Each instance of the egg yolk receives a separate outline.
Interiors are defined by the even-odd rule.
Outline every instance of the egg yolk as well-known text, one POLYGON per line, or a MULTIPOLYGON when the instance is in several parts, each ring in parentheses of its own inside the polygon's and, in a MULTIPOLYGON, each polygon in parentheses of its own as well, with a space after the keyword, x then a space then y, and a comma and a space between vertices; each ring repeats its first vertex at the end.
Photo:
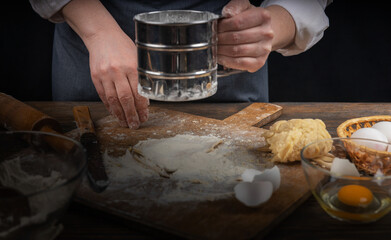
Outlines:
POLYGON ((373 195, 371 191, 367 188, 359 185, 346 185, 339 190, 338 195, 338 199, 343 203, 350 206, 359 207, 365 207, 369 205, 371 203, 373 199, 373 195))

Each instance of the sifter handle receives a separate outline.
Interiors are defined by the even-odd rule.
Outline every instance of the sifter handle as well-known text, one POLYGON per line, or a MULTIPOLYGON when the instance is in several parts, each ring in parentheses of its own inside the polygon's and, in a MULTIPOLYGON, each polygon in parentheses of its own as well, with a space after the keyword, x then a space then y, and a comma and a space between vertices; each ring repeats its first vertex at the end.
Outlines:
POLYGON ((217 71, 217 75, 218 79, 220 77, 224 77, 229 76, 235 74, 246 72, 248 71, 233 69, 229 68, 225 68, 221 70, 219 70, 217 71))

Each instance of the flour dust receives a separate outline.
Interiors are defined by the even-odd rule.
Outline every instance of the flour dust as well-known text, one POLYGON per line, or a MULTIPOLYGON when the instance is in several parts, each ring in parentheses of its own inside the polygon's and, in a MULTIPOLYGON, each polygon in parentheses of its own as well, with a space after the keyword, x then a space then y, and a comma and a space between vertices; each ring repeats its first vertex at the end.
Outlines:
POLYGON ((248 168, 254 168, 258 169, 262 167, 258 160, 258 156, 253 152, 241 147, 237 147, 230 142, 214 136, 200 136, 186 134, 162 139, 150 139, 140 142, 132 148, 138 152, 136 156, 127 150, 125 155, 118 157, 113 157, 106 153, 103 156, 105 165, 111 184, 107 190, 107 194, 123 192, 129 199, 117 199, 112 202, 127 201, 136 204, 140 204, 146 199, 162 204, 174 202, 198 201, 211 201, 233 197, 233 188, 240 179, 240 175, 248 168), (162 177, 152 168, 147 166, 152 165, 167 172, 169 178, 162 177))

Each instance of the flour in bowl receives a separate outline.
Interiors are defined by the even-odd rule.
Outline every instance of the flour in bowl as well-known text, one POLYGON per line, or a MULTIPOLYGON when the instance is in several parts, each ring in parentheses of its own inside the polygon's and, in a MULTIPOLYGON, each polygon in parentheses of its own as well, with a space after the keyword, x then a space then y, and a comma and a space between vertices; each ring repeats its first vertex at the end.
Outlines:
MULTIPOLYGON (((18 232, 24 232, 24 228, 31 229, 39 229, 41 235, 46 239, 52 239, 59 234, 62 229, 62 225, 57 225, 56 222, 47 222, 49 216, 53 217, 56 211, 62 212, 61 208, 64 208, 69 200, 72 193, 67 187, 58 187, 64 184, 66 180, 60 172, 54 170, 49 171, 45 174, 33 174, 30 168, 28 172, 22 168, 28 166, 28 162, 38 166, 39 158, 43 157, 37 153, 31 153, 30 155, 24 156, 18 156, 0 162, 0 187, 8 188, 15 192, 20 193, 20 198, 15 197, 14 206, 0 206, 0 239, 9 237, 14 240, 13 236, 20 236, 18 232), (6 211, 6 207, 11 208, 28 208, 21 215, 19 210, 6 211), (42 228, 34 227, 46 223, 48 228, 42 228)), ((46 158, 54 158, 54 156, 45 155, 46 158)), ((46 169, 41 169, 37 168, 43 172, 46 169)), ((3 199, 6 203, 7 198, 3 199)))

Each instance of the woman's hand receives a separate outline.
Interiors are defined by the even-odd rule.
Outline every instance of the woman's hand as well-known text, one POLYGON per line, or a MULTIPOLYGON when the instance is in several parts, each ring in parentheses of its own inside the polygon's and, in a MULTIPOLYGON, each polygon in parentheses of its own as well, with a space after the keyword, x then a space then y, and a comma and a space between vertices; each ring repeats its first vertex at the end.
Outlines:
POLYGON ((226 67, 254 72, 260 69, 265 63, 271 51, 291 44, 294 39, 295 33, 295 27, 294 22, 289 13, 281 7, 275 5, 267 8, 255 7, 247 0, 232 0, 223 8, 222 13, 223 19, 219 21, 218 30, 218 63, 226 67))
POLYGON ((81 38, 85 44, 89 52, 91 77, 98 94, 110 113, 118 118, 121 126, 137 129, 141 123, 148 119, 148 99, 142 97, 138 94, 137 55, 136 47, 130 38, 125 34, 111 15, 98 0, 73 0, 63 8, 62 13, 66 21, 81 38))
POLYGON ((121 126, 128 126, 133 129, 137 129, 141 123, 148 119, 148 100, 138 94, 137 88, 138 86, 137 63, 137 51, 136 47, 130 38, 121 31, 115 32, 107 32, 93 36, 93 39, 89 39, 90 69, 93 83, 101 99, 110 113, 119 119, 121 126))

